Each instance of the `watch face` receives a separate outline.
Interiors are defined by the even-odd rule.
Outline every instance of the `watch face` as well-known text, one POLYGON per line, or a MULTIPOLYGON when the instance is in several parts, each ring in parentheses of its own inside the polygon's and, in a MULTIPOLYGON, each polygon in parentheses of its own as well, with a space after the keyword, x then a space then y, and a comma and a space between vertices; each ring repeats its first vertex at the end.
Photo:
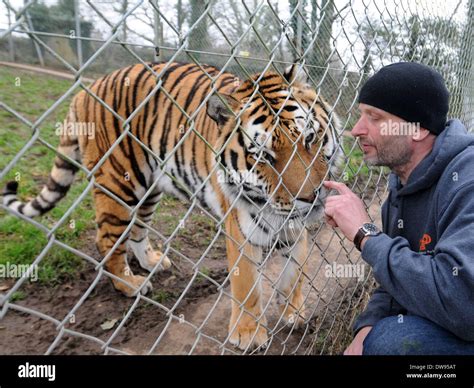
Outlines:
POLYGON ((369 223, 364 223, 362 227, 366 233, 371 234, 376 234, 380 231, 379 230, 375 224, 369 223))

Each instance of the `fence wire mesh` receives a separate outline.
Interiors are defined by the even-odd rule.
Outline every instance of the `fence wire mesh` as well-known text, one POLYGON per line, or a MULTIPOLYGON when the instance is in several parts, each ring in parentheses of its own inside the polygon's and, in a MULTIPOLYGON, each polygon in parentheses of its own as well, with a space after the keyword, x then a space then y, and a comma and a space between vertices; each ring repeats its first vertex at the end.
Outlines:
MULTIPOLYGON (((83 165, 63 154, 79 171, 72 188, 56 210, 35 219, 3 204, 0 228, 2 281, 0 291, 1 353, 209 354, 340 354, 351 339, 351 324, 367 303, 374 281, 359 254, 341 233, 322 222, 320 209, 317 221, 297 217, 296 199, 303 190, 316 160, 327 148, 321 147, 307 165, 296 194, 286 185, 285 172, 276 170, 278 185, 291 194, 292 206, 281 224, 268 217, 265 209, 276 205, 272 194, 261 204, 245 189, 246 179, 224 163, 226 146, 213 144, 199 123, 223 76, 233 80, 234 87, 251 78, 252 95, 245 103, 248 108, 257 98, 267 99, 260 83, 268 70, 280 74, 293 65, 307 77, 307 84, 326 100, 328 125, 322 136, 333 134, 335 150, 325 163, 331 167, 342 154, 338 168, 330 168, 312 185, 319 190, 322 179, 340 180, 361 196, 372 218, 379 224, 379 209, 386 196, 388 170, 365 165, 358 143, 348 134, 358 118, 357 92, 368 77, 383 65, 404 60, 423 62, 442 72, 451 94, 449 117, 458 117, 470 131, 474 127, 473 77, 473 1, 378 1, 292 0, 285 2, 256 0, 192 1, 24 1, 3 0, 0 9, 1 83, 1 182, 17 180, 22 198, 34 198, 46 180, 60 141, 57 130, 62 124, 73 96, 80 90, 119 123, 120 130, 107 149, 95 155, 93 165, 83 165), (102 178, 118 149, 124 145, 154 161, 155 171, 134 204, 109 188, 102 178), (153 87, 124 116, 91 80, 131 64, 141 64, 153 80, 153 87), (149 102, 158 95, 184 117, 177 142, 163 154, 133 129, 137 119, 150 115, 149 102), (131 258, 149 247, 140 243, 129 251, 130 272, 141 273, 146 280, 132 285, 134 295, 127 299, 112 288, 110 280, 121 281, 109 264, 122 252, 124 241, 137 235, 162 252, 145 273, 131 258), (104 253, 95 248, 94 209, 90 194, 100 192, 119 209, 127 209, 130 218, 104 253), (164 80, 177 62, 194 64, 209 85, 202 97, 190 96, 199 103, 190 111, 164 80), (211 181, 227 184, 229 179, 239 189, 223 212, 214 212, 200 200, 211 181), (183 180, 177 159, 203 160, 206 147, 217 162, 197 186, 183 180), (244 198, 255 206, 253 229, 245 231, 246 238, 239 240, 229 228, 232 212, 239 209, 244 198), (267 247, 258 248, 253 242, 263 222, 273 237, 267 247), (52 76, 70 77, 54 92, 52 82, 44 83, 52 76), (164 192, 163 181, 178 189, 178 199, 164 192), (229 249, 238 250, 237 259, 228 265, 229 249), (199 142, 198 151, 189 146, 191 139, 199 142), (240 330, 240 344, 235 342, 235 333, 240 330)), ((273 158, 256 139, 244 139, 259 150, 254 166, 273 158)), ((298 147, 296 138, 285 170, 304 159, 298 147)), ((275 119, 272 132, 279 130, 282 109, 270 113, 275 119)), ((124 184, 140 174, 132 170, 124 171, 124 184)), ((308 214, 321 208, 318 193, 308 214)), ((229 145, 240 130, 236 125, 227 139, 229 145)), ((244 123, 244 109, 235 118, 244 123)), ((306 115, 303 130, 312 125, 306 115)), ((147 173, 144 160, 139 169, 147 173)), ((291 87, 283 106, 292 96, 291 87)))

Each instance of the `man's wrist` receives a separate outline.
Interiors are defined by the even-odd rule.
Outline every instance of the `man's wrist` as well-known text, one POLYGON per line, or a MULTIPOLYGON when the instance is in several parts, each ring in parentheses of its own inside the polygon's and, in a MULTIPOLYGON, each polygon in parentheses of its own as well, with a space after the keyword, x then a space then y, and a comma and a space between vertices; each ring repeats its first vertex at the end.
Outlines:
POLYGON ((365 235, 361 241, 360 245, 361 251, 362 251, 365 244, 368 239, 368 238, 372 237, 371 235, 367 235, 366 237, 365 235))
POLYGON ((356 234, 353 240, 354 243, 356 248, 360 251, 362 251, 363 247, 363 241, 365 245, 366 239, 367 237, 372 236, 376 236, 380 234, 381 232, 375 224, 371 223, 364 223, 359 229, 356 234))

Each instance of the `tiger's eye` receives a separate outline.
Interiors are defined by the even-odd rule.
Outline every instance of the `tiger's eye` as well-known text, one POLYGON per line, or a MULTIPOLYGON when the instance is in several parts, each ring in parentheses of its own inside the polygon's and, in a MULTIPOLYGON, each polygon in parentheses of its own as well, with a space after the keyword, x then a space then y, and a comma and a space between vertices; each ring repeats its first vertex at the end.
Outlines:
POLYGON ((270 165, 274 165, 275 163, 275 159, 270 153, 263 151, 263 157, 270 165))
POLYGON ((314 133, 310 133, 306 138, 305 141, 308 146, 311 145, 314 140, 315 135, 314 133))

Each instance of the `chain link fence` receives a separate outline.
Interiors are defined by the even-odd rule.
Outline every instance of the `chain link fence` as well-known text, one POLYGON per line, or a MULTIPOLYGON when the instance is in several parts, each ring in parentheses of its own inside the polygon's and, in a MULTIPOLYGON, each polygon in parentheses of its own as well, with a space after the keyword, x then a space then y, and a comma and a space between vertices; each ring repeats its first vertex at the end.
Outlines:
MULTIPOLYGON (((254 317, 257 326, 267 331, 264 346, 239 348, 232 344, 231 301, 242 314, 246 301, 233 293, 230 284, 236 266, 227 266, 225 243, 234 238, 224 227, 227 215, 218 217, 200 203, 196 192, 190 192, 188 202, 161 194, 151 223, 145 223, 137 215, 146 198, 154 194, 151 186, 138 203, 131 207, 96 181, 98 170, 124 138, 138 144, 165 168, 179 148, 179 143, 164 160, 130 130, 132 119, 146 107, 143 100, 128 117, 120 117, 122 133, 91 170, 83 166, 61 208, 39 218, 29 218, 1 204, 0 238, 2 242, 0 297, 0 353, 97 354, 340 354, 352 339, 351 325, 368 300, 374 281, 359 254, 342 234, 320 221, 312 225, 305 256, 297 262, 278 248, 279 240, 264 251, 260 262, 254 264, 256 282, 249 289, 261 288, 261 315, 254 317), (145 283, 128 299, 112 289, 110 279, 116 278, 104 265, 131 229, 138 224, 147 230, 153 245, 171 259, 172 267, 160 272, 160 261, 146 274, 130 259, 131 269, 153 283, 153 290, 146 294, 139 293, 145 283), (95 248, 94 209, 90 199, 93 189, 103 192, 132 212, 131 222, 109 253, 102 255, 95 248), (289 265, 296 265, 305 312, 277 287, 289 265), (281 305, 294 310, 287 321, 281 305)), ((281 73, 294 63, 302 64, 310 86, 328 101, 330 117, 338 116, 341 128, 335 132, 343 161, 330 178, 345 183, 362 198, 372 218, 379 224, 380 207, 386 196, 389 170, 365 165, 358 144, 348 133, 358 118, 356 95, 363 82, 381 66, 397 61, 414 60, 435 67, 444 75, 451 93, 450 116, 459 118, 470 131, 474 127, 473 0, 447 2, 296 0, 285 2, 254 0, 194 1, 72 1, 46 2, 2 0, 0 46, 2 88, 0 92, 2 161, 0 179, 3 184, 12 179, 20 182, 20 196, 34 197, 47 178, 59 140, 53 128, 63 121, 72 96, 82 89, 111 112, 115 111, 94 93, 91 80, 127 65, 141 63, 156 77, 156 86, 146 99, 159 92, 178 104, 160 82, 166 70, 156 71, 151 62, 163 62, 165 70, 175 62, 194 63, 215 83, 218 77, 204 71, 205 64, 236 76, 237 83, 269 70, 281 73), (55 70, 54 75, 70 79, 54 94, 51 83, 43 85, 44 67, 55 70), (45 100, 48 105, 33 109, 38 100, 45 100)), ((191 124, 199 112, 191 115, 179 108, 191 124)), ((168 170, 167 174, 171 181, 181 181, 168 170)), ((294 240, 304 239, 303 227, 294 240)))

